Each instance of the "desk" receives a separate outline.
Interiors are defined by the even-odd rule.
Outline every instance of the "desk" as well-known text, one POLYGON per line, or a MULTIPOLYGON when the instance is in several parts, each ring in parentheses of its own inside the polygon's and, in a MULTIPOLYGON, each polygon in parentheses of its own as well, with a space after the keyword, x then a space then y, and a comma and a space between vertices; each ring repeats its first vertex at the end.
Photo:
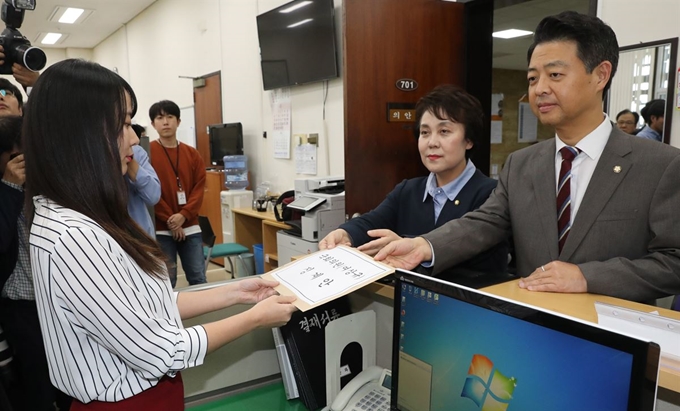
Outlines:
POLYGON ((278 267, 278 256, 276 234, 278 230, 292 228, 288 225, 277 221, 273 212, 259 212, 250 208, 238 208, 232 210, 234 218, 234 234, 235 242, 248 247, 252 252, 254 244, 263 244, 264 262, 264 273, 278 267))
MULTIPOLYGON (((680 320, 680 312, 660 308, 607 296, 592 294, 574 294, 533 292, 519 288, 517 280, 507 282, 484 288, 483 291, 506 298, 547 309, 594 323, 598 322, 594 303, 598 301, 646 312, 657 311, 663 316, 680 320)), ((680 393, 680 363, 662 355, 660 362, 660 368, 658 385, 669 390, 680 393)))

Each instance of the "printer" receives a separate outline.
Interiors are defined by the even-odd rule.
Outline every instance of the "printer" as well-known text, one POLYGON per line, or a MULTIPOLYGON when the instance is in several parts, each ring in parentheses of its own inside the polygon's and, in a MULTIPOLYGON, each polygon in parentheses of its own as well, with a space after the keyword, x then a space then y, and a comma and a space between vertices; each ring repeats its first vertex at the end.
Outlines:
POLYGON ((334 177, 323 177, 294 180, 295 200, 287 205, 292 209, 302 212, 301 223, 301 236, 304 241, 318 242, 345 221, 345 208, 344 175, 334 177))

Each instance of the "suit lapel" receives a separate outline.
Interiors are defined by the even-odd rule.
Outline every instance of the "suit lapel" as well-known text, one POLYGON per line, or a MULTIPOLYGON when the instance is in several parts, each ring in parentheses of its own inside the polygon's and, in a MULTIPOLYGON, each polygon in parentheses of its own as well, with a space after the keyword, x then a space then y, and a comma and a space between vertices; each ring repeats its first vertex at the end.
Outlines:
POLYGON ((549 244, 550 260, 557 260, 559 252, 557 240, 558 236, 557 230, 556 201, 555 162, 555 141, 554 138, 550 144, 546 144, 544 148, 537 153, 537 157, 533 164, 532 180, 534 188, 534 194, 538 212, 542 227, 541 234, 543 232, 545 244, 549 244))
POLYGON ((574 221, 568 238, 560 255, 560 260, 568 261, 581 243, 617 188, 624 179, 632 166, 632 161, 624 156, 632 152, 628 139, 633 137, 622 135, 614 128, 605 147, 592 176, 574 221))

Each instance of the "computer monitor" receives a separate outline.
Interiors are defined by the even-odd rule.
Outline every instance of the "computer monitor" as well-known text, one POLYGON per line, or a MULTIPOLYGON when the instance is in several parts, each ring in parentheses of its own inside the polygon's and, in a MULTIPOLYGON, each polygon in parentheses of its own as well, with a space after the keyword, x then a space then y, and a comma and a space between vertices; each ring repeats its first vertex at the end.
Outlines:
POLYGON ((513 410, 570 411, 578 410, 651 411, 655 405, 660 348, 657 344, 607 330, 580 320, 508 300, 476 290, 407 271, 397 270, 395 289, 391 409, 402 411, 454 410, 459 411, 513 410))
POLYGON ((230 123, 211 125, 209 127, 209 143, 211 164, 220 166, 224 165, 223 158, 228 155, 243 155, 243 137, 242 124, 240 123, 230 123))

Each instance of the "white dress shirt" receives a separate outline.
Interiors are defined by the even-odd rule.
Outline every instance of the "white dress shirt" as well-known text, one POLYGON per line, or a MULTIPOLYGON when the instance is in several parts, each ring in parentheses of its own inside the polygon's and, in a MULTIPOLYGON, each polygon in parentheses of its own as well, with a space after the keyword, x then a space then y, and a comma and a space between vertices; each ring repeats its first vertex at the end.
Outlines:
POLYGON ((168 278, 157 278, 142 271, 133 259, 93 220, 73 210, 62 207, 48 199, 40 196, 34 198, 35 214, 30 233, 30 250, 37 305, 49 367, 51 381, 59 389, 84 403, 95 400, 113 402, 128 398, 156 385, 164 375, 173 377, 177 371, 202 364, 207 351, 207 334, 202 326, 183 328, 176 302, 177 294, 173 292, 168 278))
MULTIPOLYGON (((605 113, 603 122, 598 127, 576 144, 576 147, 581 151, 572 162, 570 191, 571 201, 571 220, 572 224, 582 201, 586 190, 611 133, 612 129, 612 124, 605 113)), ((556 135, 555 173, 556 187, 559 187, 559 176, 562 159, 560 149, 567 145, 556 135)))

